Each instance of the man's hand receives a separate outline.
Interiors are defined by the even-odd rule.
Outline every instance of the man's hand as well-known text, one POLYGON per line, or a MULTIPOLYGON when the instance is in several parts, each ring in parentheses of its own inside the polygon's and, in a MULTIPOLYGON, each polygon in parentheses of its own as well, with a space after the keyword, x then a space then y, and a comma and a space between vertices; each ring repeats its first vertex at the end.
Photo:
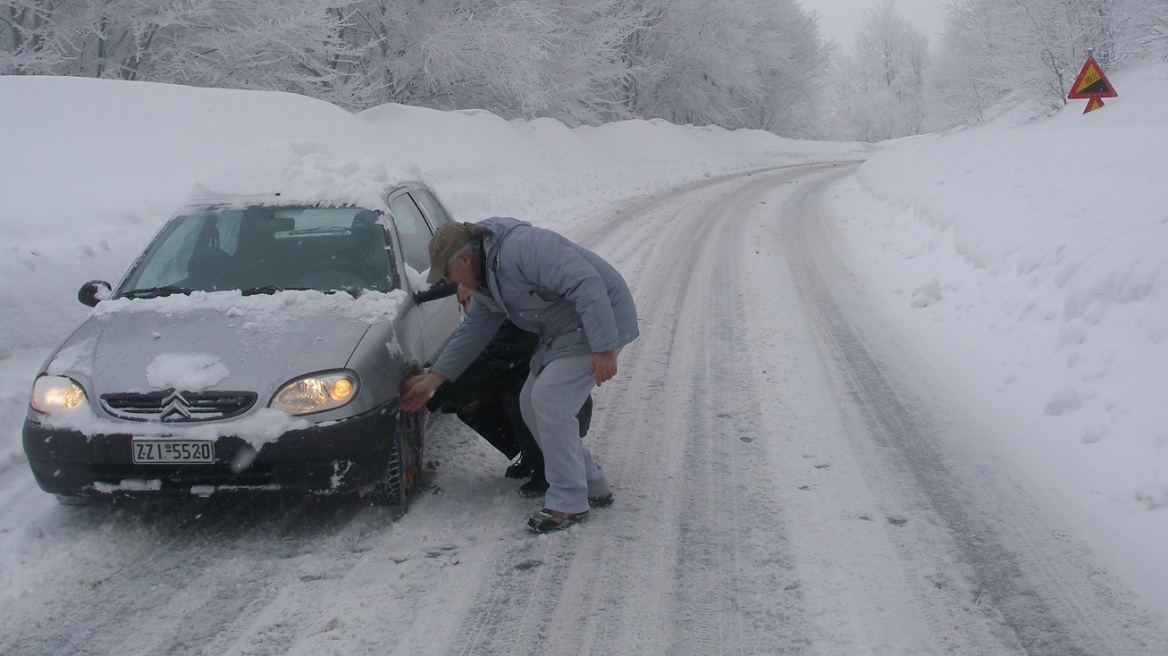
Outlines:
POLYGON ((469 314, 470 308, 472 290, 468 287, 460 284, 457 288, 457 298, 464 314, 469 314))
POLYGON ((405 383, 402 399, 401 408, 404 412, 415 412, 421 410, 434 394, 437 389, 447 380, 443 375, 434 373, 429 373, 410 377, 405 383))
POLYGON ((598 387, 615 376, 617 372, 617 351, 615 349, 600 353, 593 353, 589 370, 590 374, 595 376, 596 384, 598 387))

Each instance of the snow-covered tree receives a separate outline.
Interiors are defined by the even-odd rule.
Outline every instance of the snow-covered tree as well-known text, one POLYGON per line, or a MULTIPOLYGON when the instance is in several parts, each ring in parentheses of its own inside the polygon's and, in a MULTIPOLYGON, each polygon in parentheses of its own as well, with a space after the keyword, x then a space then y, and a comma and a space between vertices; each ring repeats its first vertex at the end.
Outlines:
POLYGON ((817 17, 793 3, 772 3, 768 12, 758 14, 753 29, 757 35, 768 36, 751 40, 756 49, 753 55, 758 83, 754 85, 755 96, 744 96, 744 127, 761 129, 792 137, 811 138, 820 133, 823 104, 826 98, 823 88, 834 48, 820 37, 817 17))
POLYGON ((1123 38, 1128 45, 1134 58, 1150 57, 1168 60, 1168 3, 1163 0, 1132 0, 1123 4, 1124 20, 1123 38))
POLYGON ((366 104, 389 102, 422 105, 441 109, 484 108, 509 117, 554 116, 573 123, 623 118, 628 114, 619 97, 629 67, 623 58, 623 45, 629 34, 642 25, 641 14, 634 5, 618 0, 548 0, 541 2, 490 0, 464 0, 446 3, 422 0, 362 0, 351 5, 351 24, 344 32, 346 40, 362 52, 362 57, 346 71, 360 79, 367 93, 366 104))
POLYGON ((133 78, 143 49, 147 47, 157 25, 152 19, 150 7, 140 0, 92 0, 81 4, 64 0, 9 0, 0 10, 0 23, 5 29, 0 35, 0 50, 6 54, 0 65, 0 72, 7 74, 57 74, 133 78))
POLYGON ((421 0, 367 0, 350 5, 351 23, 344 37, 362 53, 359 61, 344 71, 360 80, 366 92, 366 104, 390 102, 428 106, 441 109, 486 108, 507 115, 534 115, 544 110, 550 103, 542 75, 546 60, 552 55, 548 36, 555 25, 555 8, 544 3, 465 1, 446 3, 421 0))
POLYGON ((625 58, 630 64, 630 76, 625 89, 626 101, 634 114, 643 117, 662 117, 678 123, 715 124, 727 127, 772 127, 782 121, 777 116, 782 105, 815 102, 812 82, 821 74, 824 62, 819 58, 821 47, 816 21, 792 0, 726 0, 714 3, 697 0, 646 0, 638 5, 645 9, 646 25, 629 37, 625 58))
POLYGON ((630 37, 647 24, 647 18, 638 4, 620 0, 593 0, 587 3, 576 0, 558 0, 558 24, 548 37, 555 55, 548 59, 544 75, 552 104, 548 113, 571 124, 600 122, 633 118, 631 108, 624 101, 626 87, 634 73, 634 68, 626 58, 625 46, 630 37))
POLYGON ((65 2, 61 0, 9 0, 0 21, 6 29, 6 37, 0 40, 0 50, 7 54, 0 62, 0 72, 11 74, 52 74, 125 79, 142 79, 207 86, 276 89, 324 97, 336 90, 335 63, 354 56, 338 37, 343 20, 335 4, 318 0, 286 0, 278 4, 260 0, 89 0, 85 2, 65 2))
POLYGON ((677 122, 763 128, 795 134, 811 133, 818 107, 817 80, 825 63, 815 21, 792 0, 725 0, 715 3, 690 0, 285 0, 276 4, 267 0, 7 0, 0 8, 0 74, 49 74, 148 80, 207 86, 282 90, 319 97, 355 110, 390 101, 444 109, 483 108, 508 117, 552 116, 573 124, 628 118, 664 117, 677 122))
POLYGON ((259 0, 197 0, 202 4, 207 21, 196 21, 194 15, 185 15, 182 28, 165 30, 146 68, 151 79, 200 86, 279 90, 318 97, 345 105, 356 93, 353 82, 338 72, 338 67, 356 58, 357 53, 339 37, 344 24, 342 5, 316 0, 284 0, 277 4, 259 0))
POLYGON ((993 36, 998 29, 999 18, 985 3, 978 0, 957 0, 950 7, 940 49, 934 58, 927 81, 928 117, 926 129, 938 129, 960 124, 980 123, 986 119, 990 110, 1009 90, 1009 75, 1002 57, 998 56, 998 39, 993 36))
POLYGON ((834 101, 836 123, 845 132, 844 137, 865 141, 876 141, 922 133, 924 124, 924 84, 928 53, 927 37, 904 18, 892 0, 886 1, 867 11, 851 52, 839 59, 834 101))
POLYGON ((991 109, 1008 97, 1014 102, 1035 101, 1052 110, 1066 102, 1067 93, 1089 52, 1107 69, 1123 62, 1138 48, 1132 17, 1158 5, 1164 7, 1164 0, 959 0, 952 7, 932 84, 936 127, 984 120, 991 109))

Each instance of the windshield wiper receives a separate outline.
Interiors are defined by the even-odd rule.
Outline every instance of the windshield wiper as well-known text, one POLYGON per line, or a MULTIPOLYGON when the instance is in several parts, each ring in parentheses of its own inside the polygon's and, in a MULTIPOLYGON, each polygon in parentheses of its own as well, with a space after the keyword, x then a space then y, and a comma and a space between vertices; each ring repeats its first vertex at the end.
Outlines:
POLYGON ((327 294, 334 294, 340 291, 347 293, 354 298, 358 298, 364 294, 367 290, 365 287, 348 286, 324 292, 327 294))
POLYGON ((337 226, 324 226, 322 227, 302 228, 293 230, 288 233, 291 236, 309 235, 330 234, 347 234, 351 231, 349 228, 337 226))
POLYGON ((307 291, 311 288, 299 287, 283 287, 274 285, 266 285, 249 288, 241 291, 242 296, 264 294, 271 295, 283 291, 307 291))
POLYGON ((172 295, 173 294, 190 294, 193 290, 172 285, 137 289, 125 292, 119 295, 119 297, 126 298, 152 298, 172 295))

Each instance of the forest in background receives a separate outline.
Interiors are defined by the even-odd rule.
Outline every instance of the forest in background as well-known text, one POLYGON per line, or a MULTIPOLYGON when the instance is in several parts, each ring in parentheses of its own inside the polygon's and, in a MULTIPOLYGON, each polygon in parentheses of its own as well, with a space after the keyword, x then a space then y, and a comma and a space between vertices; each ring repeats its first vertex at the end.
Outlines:
POLYGON ((662 118, 674 123, 762 129, 787 137, 873 142, 988 121, 1008 107, 1025 104, 1040 112, 1060 106, 1089 51, 1107 71, 1133 61, 1168 57, 1168 0, 952 0, 941 41, 934 44, 889 0, 868 11, 853 44, 838 44, 821 37, 817 16, 792 0, 280 0, 4 0, 0 6, 0 75, 62 75, 161 82, 210 87, 285 91, 318 98, 355 111, 390 102, 445 110, 483 109, 507 118, 552 117, 572 126, 621 120, 662 118))

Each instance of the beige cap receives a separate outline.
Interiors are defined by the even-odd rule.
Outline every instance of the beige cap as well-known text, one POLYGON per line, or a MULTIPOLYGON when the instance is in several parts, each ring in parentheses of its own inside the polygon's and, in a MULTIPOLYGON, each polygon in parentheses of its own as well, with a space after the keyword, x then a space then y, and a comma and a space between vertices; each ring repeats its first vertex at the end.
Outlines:
POLYGON ((451 257, 473 239, 489 234, 489 230, 484 227, 471 223, 448 223, 438 227, 428 245, 430 260, 430 269, 426 280, 430 284, 434 284, 444 276, 447 264, 451 257))

